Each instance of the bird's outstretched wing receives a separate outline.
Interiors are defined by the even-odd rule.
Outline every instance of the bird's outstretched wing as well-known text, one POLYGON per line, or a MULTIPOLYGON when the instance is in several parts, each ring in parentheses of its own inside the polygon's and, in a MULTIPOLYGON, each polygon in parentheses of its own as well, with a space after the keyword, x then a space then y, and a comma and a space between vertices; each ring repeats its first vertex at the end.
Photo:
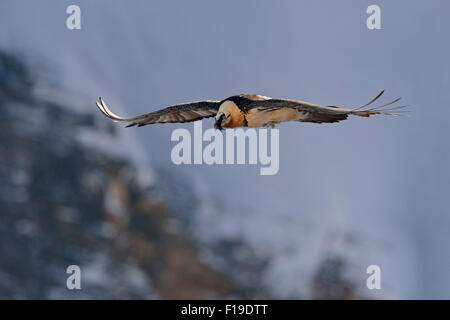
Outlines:
POLYGON ((346 109, 334 106, 321 106, 301 101, 282 99, 272 99, 268 98, 261 101, 255 101, 251 108, 256 108, 260 112, 267 112, 279 110, 284 108, 293 109, 298 112, 298 121, 304 122, 323 123, 327 123, 338 122, 347 119, 349 115, 353 115, 365 117, 369 117, 372 115, 381 114, 394 116, 403 115, 408 110, 403 110, 406 106, 398 106, 392 107, 392 105, 398 102, 401 98, 398 98, 390 102, 380 106, 372 108, 366 108, 380 98, 384 91, 383 89, 376 97, 366 104, 360 107, 353 109, 346 109))
POLYGON ((218 101, 202 101, 175 105, 153 112, 130 118, 123 118, 110 111, 101 97, 100 97, 96 104, 102 113, 109 118, 115 121, 125 122, 129 123, 127 127, 135 126, 136 125, 140 127, 148 124, 159 123, 178 123, 195 121, 204 118, 212 117, 216 115, 219 105, 218 101))

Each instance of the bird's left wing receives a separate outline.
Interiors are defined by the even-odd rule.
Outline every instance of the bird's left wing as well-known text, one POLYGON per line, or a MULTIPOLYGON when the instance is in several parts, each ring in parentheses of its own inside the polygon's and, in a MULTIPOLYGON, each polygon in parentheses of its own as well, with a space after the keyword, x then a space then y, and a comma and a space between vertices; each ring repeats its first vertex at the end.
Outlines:
POLYGON ((216 115, 218 108, 218 101, 201 101, 171 106, 157 111, 130 118, 123 118, 113 113, 106 105, 103 99, 100 97, 98 102, 96 102, 97 106, 104 115, 115 121, 126 122, 130 124, 127 127, 135 126, 136 125, 140 127, 148 124, 159 123, 179 123, 195 121, 204 118, 212 117, 216 115))
POLYGON ((282 99, 272 99, 268 98, 264 100, 254 102, 252 108, 256 108, 260 112, 266 112, 280 110, 285 108, 297 110, 298 116, 298 121, 304 122, 323 123, 327 123, 338 122, 347 119, 349 115, 353 115, 365 117, 369 117, 372 115, 381 114, 395 116, 408 111, 400 110, 408 106, 401 106, 391 107, 391 105, 399 101, 400 97, 394 100, 381 106, 370 108, 366 108, 377 100, 384 93, 384 89, 374 98, 371 101, 364 105, 355 109, 346 109, 334 106, 325 106, 317 105, 301 101, 282 99))

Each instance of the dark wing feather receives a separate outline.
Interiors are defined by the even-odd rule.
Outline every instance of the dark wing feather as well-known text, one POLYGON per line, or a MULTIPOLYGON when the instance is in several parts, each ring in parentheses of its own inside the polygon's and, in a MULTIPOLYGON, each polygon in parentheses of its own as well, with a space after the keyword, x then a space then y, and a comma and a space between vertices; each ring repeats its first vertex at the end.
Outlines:
POLYGON ((349 115, 355 115, 365 117, 370 117, 371 115, 380 114, 396 116, 408 111, 397 111, 406 107, 404 106, 385 108, 399 101, 400 97, 394 100, 381 106, 373 108, 366 108, 371 104, 377 100, 384 92, 384 90, 368 103, 356 109, 346 109, 334 106, 322 106, 301 101, 282 99, 268 99, 261 101, 257 101, 253 102, 250 108, 256 108, 262 112, 278 110, 284 108, 291 108, 297 110, 299 114, 299 119, 297 120, 302 122, 325 123, 332 123, 347 119, 349 115), (395 111, 395 113, 389 111, 395 111))
POLYGON ((270 100, 260 101, 254 105, 260 112, 266 112, 275 111, 284 108, 288 108, 295 109, 298 113, 298 121, 305 122, 323 123, 325 122, 329 123, 336 122, 347 119, 348 113, 342 109, 337 107, 316 105, 301 101, 281 99, 268 99, 270 100))
POLYGON ((110 111, 101 97, 100 97, 98 102, 96 102, 97 106, 104 115, 115 121, 126 122, 130 124, 126 127, 136 126, 142 126, 155 123, 178 123, 189 122, 215 116, 217 112, 219 105, 218 101, 202 101, 176 105, 172 106, 153 112, 130 118, 123 118, 110 111))

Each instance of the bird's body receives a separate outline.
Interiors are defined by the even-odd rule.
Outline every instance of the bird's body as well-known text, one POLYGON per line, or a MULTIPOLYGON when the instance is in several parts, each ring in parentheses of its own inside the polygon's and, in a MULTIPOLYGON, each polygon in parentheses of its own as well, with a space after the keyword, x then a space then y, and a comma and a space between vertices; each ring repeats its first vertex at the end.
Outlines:
POLYGON ((231 116, 231 121, 223 125, 224 128, 245 127, 259 127, 272 126, 278 123, 282 122, 299 120, 301 118, 301 114, 292 108, 286 108, 286 107, 274 110, 261 111, 257 107, 253 108, 247 108, 239 107, 238 101, 233 101, 239 96, 234 96, 223 102, 219 108, 218 114, 223 113, 231 116))
POLYGON ((243 94, 232 96, 221 101, 201 101, 177 105, 132 118, 123 118, 116 115, 109 110, 102 98, 96 103, 102 113, 113 120, 130 123, 128 126, 141 126, 154 123, 162 123, 187 122, 199 120, 203 118, 215 117, 215 128, 220 129, 225 128, 248 127, 273 127, 278 123, 290 121, 321 123, 332 123, 347 119, 349 115, 368 117, 375 114, 398 115, 402 113, 404 106, 385 108, 399 101, 399 98, 376 108, 366 108, 381 96, 384 90, 368 103, 356 109, 348 109, 332 106, 322 106, 300 101, 284 99, 274 99, 259 95, 243 94))
POLYGON ((247 117, 248 127, 258 127, 273 126, 278 123, 290 121, 299 121, 302 117, 302 115, 293 109, 289 108, 283 108, 271 111, 263 112, 258 112, 257 109, 252 109, 248 112, 247 117))

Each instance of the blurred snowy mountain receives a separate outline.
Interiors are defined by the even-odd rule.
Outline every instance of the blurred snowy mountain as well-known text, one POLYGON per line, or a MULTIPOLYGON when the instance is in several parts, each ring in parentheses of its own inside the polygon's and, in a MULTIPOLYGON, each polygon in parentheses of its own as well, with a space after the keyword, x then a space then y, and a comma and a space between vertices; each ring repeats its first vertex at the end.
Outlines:
POLYGON ((112 125, 89 114, 75 111, 66 101, 56 101, 52 89, 35 77, 22 62, 10 54, 0 51, 0 126, 2 130, 0 149, 0 179, 2 183, 0 187, 0 298, 39 299, 68 298, 112 298, 116 299, 139 298, 202 298, 223 297, 240 293, 225 276, 209 267, 199 259, 198 249, 195 244, 185 233, 167 203, 162 200, 153 174, 140 167, 134 158, 119 157, 111 150, 100 148, 92 141, 112 140, 117 136, 112 125), (82 271, 82 290, 78 292, 66 289, 66 267, 73 264, 79 265, 82 271), (85 143, 87 134, 90 142, 85 143))
MULTIPOLYGON (((264 281, 269 264, 274 262, 270 251, 250 246, 237 236, 219 230, 239 228, 236 221, 227 221, 226 216, 192 188, 188 179, 160 170, 157 174, 142 167, 140 158, 117 154, 112 141, 121 141, 113 125, 97 115, 77 111, 66 99, 58 100, 62 93, 42 82, 18 58, 0 51, 0 125, 2 129, 0 156, 1 161, 0 218, 0 298, 215 298, 233 298, 304 297, 300 290, 296 293, 277 292, 270 281, 264 281), (79 292, 65 289, 66 267, 72 264, 80 265, 82 271, 83 289, 79 292)), ((332 268, 325 273, 318 271, 317 279, 313 279, 315 297, 356 298, 356 288, 348 276, 344 277, 348 261, 339 257, 341 268, 334 268, 334 263, 324 262, 332 268)), ((305 276, 298 274, 299 285, 305 276)), ((134 154, 129 145, 127 154, 134 154)))

